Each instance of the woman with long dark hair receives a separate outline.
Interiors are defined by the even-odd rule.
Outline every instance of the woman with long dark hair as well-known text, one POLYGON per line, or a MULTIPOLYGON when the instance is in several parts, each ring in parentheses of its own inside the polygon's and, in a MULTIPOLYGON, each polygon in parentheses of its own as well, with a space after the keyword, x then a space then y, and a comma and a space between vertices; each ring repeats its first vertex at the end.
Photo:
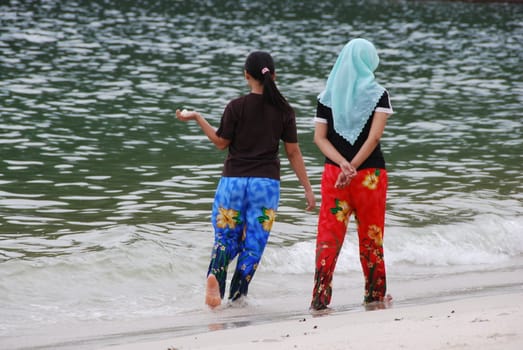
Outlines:
POLYGON ((223 172, 217 188, 212 213, 212 222, 214 229, 214 244, 207 276, 206 295, 206 304, 213 309, 220 305, 225 293, 227 268, 231 260, 238 256, 237 265, 230 285, 229 300, 234 301, 247 295, 249 284, 258 266, 268 239, 278 206, 280 193, 280 164, 278 156, 280 140, 284 143, 286 154, 292 167, 305 191, 306 209, 310 210, 315 207, 315 200, 298 143, 294 111, 275 84, 275 68, 271 55, 265 52, 257 51, 248 55, 244 67, 244 76, 250 88, 250 93, 230 101, 223 112, 219 128, 212 127, 201 114, 195 111, 176 111, 177 118, 182 121, 195 120, 210 140, 220 149, 228 149, 228 154, 224 164, 223 172))

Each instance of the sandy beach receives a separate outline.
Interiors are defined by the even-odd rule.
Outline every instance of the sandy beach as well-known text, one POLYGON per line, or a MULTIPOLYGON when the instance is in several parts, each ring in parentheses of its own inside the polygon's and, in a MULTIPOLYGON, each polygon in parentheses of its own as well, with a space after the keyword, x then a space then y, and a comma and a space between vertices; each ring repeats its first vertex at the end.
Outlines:
MULTIPOLYGON (((523 349, 523 174, 521 170, 523 79, 521 66, 523 34, 523 5, 506 1, 178 1, 166 0, 144 1, 13 1, 0 1, 0 150, 0 350, 74 350, 305 349, 392 350, 523 349), (318 99, 345 43, 360 36, 374 43, 381 59, 374 78, 388 90, 393 111, 379 142, 389 177, 383 242, 388 292, 395 298, 390 308, 369 311, 363 307, 364 285, 356 217, 351 217, 334 272, 331 313, 315 317, 308 312, 315 275, 317 238, 325 157, 314 139, 318 99), (205 304, 205 284, 214 245, 212 206, 229 151, 217 149, 197 124, 176 120, 176 109, 199 110, 214 127, 219 126, 228 102, 251 92, 243 74, 248 53, 259 50, 268 51, 276 62, 276 85, 294 109, 299 146, 317 201, 317 210, 306 211, 303 189, 286 154, 284 141, 279 143, 280 195, 276 220, 245 302, 211 311, 205 304)), ((227 270, 226 299, 237 264, 235 257, 227 270)))
POLYGON ((221 330, 215 330, 203 333, 163 340, 140 343, 127 344, 123 343, 103 348, 103 350, 131 350, 244 349, 364 349, 368 348, 387 349, 501 349, 506 350, 523 348, 523 293, 511 291, 507 294, 483 295, 479 296, 467 295, 454 300, 438 301, 420 305, 393 305, 389 308, 369 311, 363 310, 344 312, 337 312, 320 316, 305 315, 292 320, 221 330))

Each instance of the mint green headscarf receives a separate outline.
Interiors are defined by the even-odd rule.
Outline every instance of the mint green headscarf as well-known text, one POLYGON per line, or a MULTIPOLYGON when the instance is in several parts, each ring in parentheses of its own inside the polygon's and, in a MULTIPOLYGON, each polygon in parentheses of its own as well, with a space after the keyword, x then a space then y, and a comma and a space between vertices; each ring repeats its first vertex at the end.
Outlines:
POLYGON ((358 38, 348 42, 340 53, 329 75, 325 90, 318 97, 320 102, 332 110, 335 131, 350 143, 354 144, 372 113, 385 89, 375 81, 374 71, 378 67, 379 59, 376 49, 372 43, 364 39, 358 38))

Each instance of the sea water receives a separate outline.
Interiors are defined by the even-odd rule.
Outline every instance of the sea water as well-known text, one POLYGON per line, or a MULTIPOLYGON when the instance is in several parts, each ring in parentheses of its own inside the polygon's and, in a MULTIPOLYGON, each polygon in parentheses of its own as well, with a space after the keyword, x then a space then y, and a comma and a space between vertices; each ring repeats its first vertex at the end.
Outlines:
MULTIPOLYGON (((374 42, 382 59, 375 76, 389 91, 395 113, 390 118, 381 142, 389 173, 388 207, 384 245, 388 276, 388 290, 399 304, 482 291, 520 289, 523 284, 522 106, 523 102, 523 6, 519 4, 421 1, 299 1, 217 1, 51 2, 7 1, 0 6, 0 348, 90 348, 103 344, 224 328, 306 314, 312 289, 317 211, 307 213, 302 189, 282 152, 281 202, 271 237, 245 303, 210 312, 203 305, 204 284, 213 238, 209 212, 226 153, 214 149, 195 123, 180 123, 173 114, 177 108, 199 109, 216 127, 226 102, 249 91, 242 77, 243 61, 250 50, 271 51, 276 62, 278 85, 296 110, 300 145, 318 201, 323 157, 312 141, 316 99, 340 50, 349 39, 362 36, 374 42)), ((343 311, 361 308, 363 284, 352 221, 336 270, 332 307, 343 311)))

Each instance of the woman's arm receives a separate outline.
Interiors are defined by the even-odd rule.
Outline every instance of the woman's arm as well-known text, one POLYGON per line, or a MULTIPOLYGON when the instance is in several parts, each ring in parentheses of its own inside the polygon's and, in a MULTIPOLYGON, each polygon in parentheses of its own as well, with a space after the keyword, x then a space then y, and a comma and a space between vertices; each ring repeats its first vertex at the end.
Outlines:
POLYGON ((384 131, 387 120, 388 114, 383 112, 374 112, 373 120, 371 126, 368 136, 364 143, 360 149, 351 161, 351 164, 357 169, 370 155, 374 150, 380 141, 382 135, 384 131))
POLYGON ((312 210, 316 206, 314 194, 307 174, 302 155, 300 148, 298 143, 284 143, 286 153, 290 163, 300 183, 303 187, 305 191, 305 196, 307 204, 306 210, 312 210))
POLYGON ((214 144, 218 149, 222 150, 228 147, 231 141, 216 135, 216 129, 208 123, 206 119, 199 113, 195 111, 181 111, 177 109, 176 112, 176 117, 180 120, 185 122, 191 120, 195 120, 205 134, 214 144))
POLYGON ((314 142, 325 156, 340 166, 343 163, 348 161, 341 155, 327 138, 328 126, 326 123, 322 123, 316 122, 315 125, 314 142))
POLYGON ((328 126, 326 123, 321 123, 317 122, 315 125, 314 141, 322 153, 328 158, 339 165, 342 171, 335 186, 339 188, 345 186, 356 174, 356 168, 348 161, 337 150, 327 138, 328 126))

